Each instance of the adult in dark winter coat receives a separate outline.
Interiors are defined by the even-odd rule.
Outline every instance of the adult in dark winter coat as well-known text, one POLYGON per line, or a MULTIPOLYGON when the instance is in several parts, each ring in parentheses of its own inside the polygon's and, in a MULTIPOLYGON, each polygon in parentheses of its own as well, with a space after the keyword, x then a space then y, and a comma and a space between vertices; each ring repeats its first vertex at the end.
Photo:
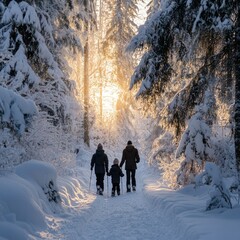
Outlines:
POLYGON ((137 163, 141 162, 140 161, 140 158, 138 152, 138 150, 133 146, 131 141, 128 141, 127 144, 126 148, 123 150, 122 159, 120 165, 121 168, 125 162, 126 178, 126 182, 127 192, 131 192, 131 183, 132 185, 132 190, 135 191, 136 191, 136 180, 135 176, 137 167, 137 163))
POLYGON ((95 154, 93 154, 91 162, 91 171, 92 171, 94 166, 95 166, 96 184, 97 190, 97 194, 98 194, 102 195, 104 190, 104 180, 105 170, 108 174, 108 158, 106 154, 104 152, 102 144, 99 143, 95 154))
POLYGON ((116 157, 113 162, 113 165, 112 165, 110 170, 108 176, 112 176, 112 197, 116 196, 115 195, 115 191, 117 191, 117 194, 120 195, 120 177, 123 177, 124 175, 118 164, 119 164, 119 161, 116 157))

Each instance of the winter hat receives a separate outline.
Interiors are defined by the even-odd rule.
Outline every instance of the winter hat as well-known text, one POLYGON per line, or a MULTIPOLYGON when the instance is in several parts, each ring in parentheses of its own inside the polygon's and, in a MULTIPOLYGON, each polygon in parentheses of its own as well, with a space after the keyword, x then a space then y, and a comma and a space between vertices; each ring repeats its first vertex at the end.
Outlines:
POLYGON ((102 144, 100 142, 97 147, 98 150, 102 150, 103 148, 102 144))
POLYGON ((132 145, 132 141, 131 143, 130 139, 127 143, 127 145, 132 145))
POLYGON ((113 164, 119 164, 119 161, 116 157, 113 162, 113 164))

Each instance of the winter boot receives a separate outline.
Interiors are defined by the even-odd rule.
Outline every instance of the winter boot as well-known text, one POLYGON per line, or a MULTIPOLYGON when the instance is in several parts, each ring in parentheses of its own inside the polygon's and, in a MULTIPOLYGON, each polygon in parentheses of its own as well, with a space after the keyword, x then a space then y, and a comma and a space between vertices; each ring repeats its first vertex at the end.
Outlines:
POLYGON ((131 186, 129 184, 127 187, 127 192, 131 192, 131 186))
POLYGON ((115 192, 113 190, 111 196, 114 197, 115 196, 115 192))
POLYGON ((103 195, 103 191, 100 187, 99 191, 99 195, 103 195))
POLYGON ((100 194, 100 186, 98 184, 97 189, 97 194, 100 194))
POLYGON ((132 189, 134 191, 136 191, 136 186, 133 186, 132 189))

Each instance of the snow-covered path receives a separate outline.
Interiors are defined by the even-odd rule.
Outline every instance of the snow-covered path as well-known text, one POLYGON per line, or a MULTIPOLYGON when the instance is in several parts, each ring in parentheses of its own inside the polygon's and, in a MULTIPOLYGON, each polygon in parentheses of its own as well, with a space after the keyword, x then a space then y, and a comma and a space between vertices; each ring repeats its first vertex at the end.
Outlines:
POLYGON ((127 239, 131 240, 144 239, 177 239, 168 231, 169 227, 164 222, 164 217, 161 213, 151 202, 147 201, 142 192, 138 192, 125 194, 121 196, 110 199, 105 199, 98 197, 94 203, 94 209, 95 209, 84 224, 80 226, 78 232, 82 239, 127 239))
POLYGON ((240 232, 240 207, 236 202, 232 209, 222 208, 209 211, 205 211, 209 195, 210 186, 203 186, 196 188, 193 184, 177 190, 172 190, 165 186, 163 181, 160 177, 157 168, 150 168, 143 160, 138 164, 137 177, 137 192, 126 193, 124 176, 123 183, 123 195, 109 198, 111 185, 109 177, 108 193, 103 196, 95 196, 95 176, 93 176, 91 191, 88 190, 90 173, 88 161, 91 155, 83 154, 85 161, 79 161, 79 165, 74 168, 66 169, 66 173, 58 177, 58 186, 62 201, 61 205, 49 202, 42 190, 42 186, 47 186, 49 179, 54 179, 55 173, 53 166, 37 161, 32 160, 19 167, 16 172, 1 177, 0 212, 0 239, 7 240, 44 240, 96 240, 113 239, 130 240, 134 239, 145 240, 228 240, 239 240, 240 232))
MULTIPOLYGON (((126 193, 125 188, 125 176, 123 179, 123 194, 115 197, 108 197, 106 191, 104 196, 97 196, 94 194, 89 193, 86 197, 92 200, 82 205, 80 210, 70 217, 65 219, 61 224, 62 226, 59 230, 57 236, 55 235, 56 239, 74 240, 75 239, 88 240, 95 239, 107 240, 111 239, 136 240, 140 239, 167 240, 178 240, 182 239, 173 232, 174 227, 173 222, 169 222, 169 218, 166 218, 161 210, 161 208, 148 193, 146 186, 153 183, 152 176, 146 168, 146 166, 142 161, 137 172, 137 192, 126 193)), ((108 191, 110 196, 111 185, 110 177, 109 180, 108 191)), ((91 189, 95 191, 95 183, 93 178, 91 189)))

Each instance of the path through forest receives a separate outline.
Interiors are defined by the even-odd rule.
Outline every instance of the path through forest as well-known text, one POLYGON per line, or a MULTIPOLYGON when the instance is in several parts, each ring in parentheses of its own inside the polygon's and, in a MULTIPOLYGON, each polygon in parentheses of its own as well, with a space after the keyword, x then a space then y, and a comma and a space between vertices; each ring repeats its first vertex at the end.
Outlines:
MULTIPOLYGON (((111 239, 132 240, 148 239, 155 240, 178 240, 182 239, 186 240, 186 238, 181 238, 175 229, 174 222, 161 211, 160 203, 153 198, 149 192, 148 185, 154 183, 159 176, 142 161, 141 162, 137 171, 137 192, 126 193, 125 182, 125 176, 123 179, 123 194, 115 197, 110 197, 111 183, 109 178, 109 185, 108 189, 109 195, 108 197, 105 191, 104 196, 97 196, 93 193, 88 193, 87 195, 88 201, 82 204, 81 208, 74 215, 70 215, 63 220, 59 226, 61 226, 56 233, 50 237, 53 239, 75 240, 79 239, 84 240, 107 240, 111 239)), ((95 177, 94 175, 91 187, 91 192, 95 191, 95 177)), ((106 178, 104 183, 107 184, 106 178)))

